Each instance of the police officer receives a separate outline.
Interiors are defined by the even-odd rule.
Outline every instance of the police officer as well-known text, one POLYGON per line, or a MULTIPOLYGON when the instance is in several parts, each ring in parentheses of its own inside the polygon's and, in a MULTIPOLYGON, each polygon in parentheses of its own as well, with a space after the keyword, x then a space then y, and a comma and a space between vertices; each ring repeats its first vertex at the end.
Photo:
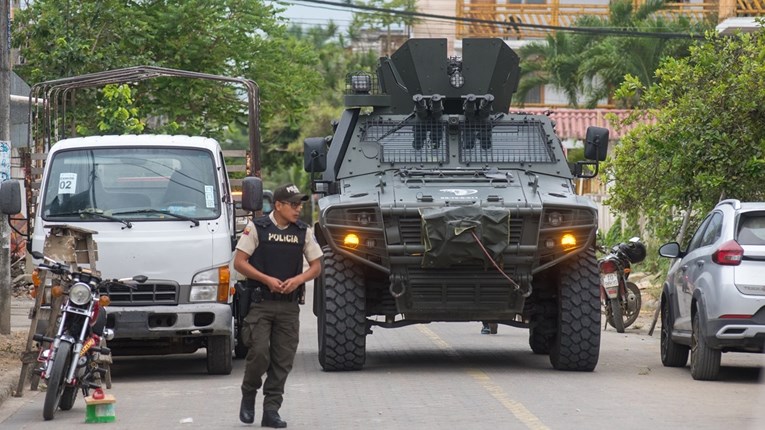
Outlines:
POLYGON ((261 426, 281 429, 287 426, 278 413, 282 404, 285 382, 292 367, 299 340, 299 311, 298 302, 304 292, 304 284, 320 275, 322 251, 310 227, 298 219, 303 203, 309 198, 292 183, 278 187, 273 193, 274 209, 268 216, 256 218, 249 222, 237 244, 234 259, 234 269, 246 277, 252 301, 242 328, 242 340, 249 348, 246 358, 245 371, 241 387, 242 395, 239 417, 243 423, 254 423, 256 392, 262 385, 264 397, 261 426), (309 268, 303 272, 303 256, 309 262, 309 268), (263 384, 262 379, 265 373, 266 377, 263 384))

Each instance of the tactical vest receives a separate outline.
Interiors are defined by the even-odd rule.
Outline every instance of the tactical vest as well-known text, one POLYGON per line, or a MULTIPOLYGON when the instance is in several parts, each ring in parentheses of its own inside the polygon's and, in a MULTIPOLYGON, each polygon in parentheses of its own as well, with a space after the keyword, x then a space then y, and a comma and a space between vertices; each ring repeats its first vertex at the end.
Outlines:
MULTIPOLYGON (((298 275, 303 272, 303 253, 308 225, 298 219, 296 224, 291 223, 286 229, 281 230, 271 220, 269 216, 263 216, 253 220, 258 236, 258 245, 248 260, 251 265, 259 271, 265 274, 281 280, 285 280, 298 275)), ((262 283, 249 278, 247 282, 248 287, 264 287, 266 292, 270 290, 262 283)))

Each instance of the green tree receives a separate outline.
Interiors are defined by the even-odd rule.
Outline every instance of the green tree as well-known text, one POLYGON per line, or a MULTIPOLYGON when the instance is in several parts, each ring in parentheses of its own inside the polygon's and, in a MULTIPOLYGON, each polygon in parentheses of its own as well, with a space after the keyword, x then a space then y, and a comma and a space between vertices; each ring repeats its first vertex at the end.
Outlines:
MULTIPOLYGON (((20 48, 26 63, 16 71, 30 83, 97 71, 144 64, 230 76, 251 78, 259 84, 262 135, 274 137, 263 142, 266 148, 285 148, 294 138, 313 98, 319 91, 321 80, 314 70, 316 59, 310 45, 288 36, 284 21, 277 16, 280 11, 272 3, 261 0, 153 0, 131 1, 109 0, 67 1, 37 0, 15 17, 14 44, 20 48), (286 126, 293 134, 269 134, 270 129, 286 126)), ((151 132, 164 131, 220 137, 234 124, 246 124, 246 105, 242 99, 241 89, 199 80, 162 78, 143 82, 135 87, 135 105, 151 132)), ((79 119, 87 129, 96 129, 98 119, 92 115, 96 94, 85 95, 87 103, 78 102, 79 119)))
POLYGON ((718 37, 710 32, 705 42, 691 47, 689 57, 677 59, 667 58, 656 72, 657 82, 649 87, 641 86, 633 76, 620 88, 619 95, 627 98, 637 91, 643 92, 637 117, 647 113, 657 120, 654 124, 642 124, 627 134, 616 148, 605 169, 613 180, 608 204, 615 210, 634 216, 644 216, 649 226, 662 241, 677 238, 681 243, 688 232, 699 223, 701 217, 721 199, 762 200, 765 196, 762 185, 765 181, 765 87, 762 82, 765 71, 765 32, 742 34, 731 37, 718 37))
POLYGON ((583 55, 586 48, 582 43, 587 43, 586 39, 564 32, 559 32, 547 35, 544 43, 533 43, 526 45, 519 49, 519 55, 521 59, 521 77, 515 99, 522 105, 527 93, 534 88, 550 85, 564 93, 570 106, 576 107, 583 85, 581 77, 578 70, 583 61, 583 55))
MULTIPOLYGON (((104 134, 139 134, 145 129, 145 123, 138 118, 138 109, 133 106, 133 100, 131 88, 127 85, 108 85, 103 88, 101 102, 97 109, 99 119, 97 131, 104 134)), ((77 135, 90 135, 94 133, 83 125, 77 127, 77 135)))
MULTIPOLYGON (((355 13, 348 32, 353 35, 358 36, 362 29, 386 31, 386 45, 383 53, 386 55, 392 54, 391 31, 392 27, 401 27, 408 28, 418 22, 417 18, 413 16, 407 16, 382 12, 370 12, 355 13)), ((408 12, 417 12, 416 0, 367 0, 365 1, 356 1, 355 4, 383 9, 387 9, 398 10, 408 12)))
MULTIPOLYGON (((588 108, 595 107, 599 100, 609 98, 615 89, 619 87, 628 73, 634 76, 644 85, 649 86, 654 82, 654 73, 662 58, 687 56, 691 39, 666 39, 642 37, 622 37, 591 34, 557 32, 547 37, 545 43, 533 43, 520 49, 522 77, 516 99, 522 101, 528 91, 538 86, 551 85, 566 94, 569 105, 577 107, 581 101, 588 108)), ((609 16, 605 18, 586 16, 580 18, 575 22, 574 27, 599 28, 618 28, 632 31, 662 33, 690 33, 701 34, 712 27, 711 21, 692 23, 685 17, 681 16, 675 19, 667 19, 658 14, 665 8, 665 0, 648 0, 635 9, 632 0, 615 0, 609 4, 609 16)), ((634 101, 625 99, 621 103, 629 104, 634 101)))

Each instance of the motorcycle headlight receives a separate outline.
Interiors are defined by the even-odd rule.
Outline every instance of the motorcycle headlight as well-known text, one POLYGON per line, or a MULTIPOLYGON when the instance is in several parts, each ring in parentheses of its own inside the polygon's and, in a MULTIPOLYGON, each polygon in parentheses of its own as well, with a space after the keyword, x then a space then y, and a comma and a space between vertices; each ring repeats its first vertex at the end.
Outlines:
POLYGON ((89 286, 83 283, 76 283, 70 288, 69 293, 69 300, 73 303, 77 305, 84 305, 88 303, 92 298, 91 291, 89 286))

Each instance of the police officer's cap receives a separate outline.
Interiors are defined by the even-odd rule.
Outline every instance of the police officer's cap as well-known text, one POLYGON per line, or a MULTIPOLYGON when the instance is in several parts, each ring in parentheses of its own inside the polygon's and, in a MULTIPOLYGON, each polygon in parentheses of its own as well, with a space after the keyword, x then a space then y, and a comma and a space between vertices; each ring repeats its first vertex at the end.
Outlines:
POLYGON ((307 201, 309 197, 305 194, 301 193, 299 189, 296 185, 292 184, 287 184, 279 187, 274 190, 273 196, 274 200, 278 201, 296 203, 303 201, 307 201))

